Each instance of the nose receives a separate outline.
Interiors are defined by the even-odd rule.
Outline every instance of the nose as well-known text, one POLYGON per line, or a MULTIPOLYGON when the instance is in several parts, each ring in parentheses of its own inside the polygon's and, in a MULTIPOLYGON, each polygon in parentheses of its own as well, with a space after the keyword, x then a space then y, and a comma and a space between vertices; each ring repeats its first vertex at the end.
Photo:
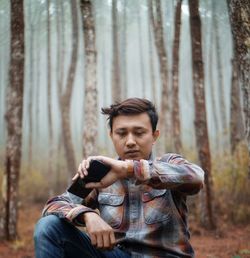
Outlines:
POLYGON ((126 146, 131 148, 132 147, 136 144, 136 142, 132 134, 128 134, 126 141, 126 146))

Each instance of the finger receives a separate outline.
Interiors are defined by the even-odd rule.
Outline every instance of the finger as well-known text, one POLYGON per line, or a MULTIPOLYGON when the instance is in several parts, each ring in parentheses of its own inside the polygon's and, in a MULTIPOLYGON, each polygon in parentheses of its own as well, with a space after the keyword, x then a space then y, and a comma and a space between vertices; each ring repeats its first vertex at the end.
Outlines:
POLYGON ((103 248, 105 249, 109 249, 111 246, 110 240, 109 231, 104 234, 103 235, 103 248))
POLYGON ((103 240, 102 248, 100 249, 105 250, 111 250, 113 249, 115 244, 116 244, 115 239, 114 232, 112 228, 110 226, 108 229, 103 231, 102 236, 102 242, 103 240))
POLYGON ((85 188, 92 188, 90 189, 97 188, 102 188, 103 187, 100 182, 95 182, 97 183, 93 182, 90 182, 92 183, 87 183, 85 186, 85 188))
POLYGON ((111 163, 113 159, 109 158, 110 157, 100 156, 91 156, 87 159, 89 163, 93 160, 97 160, 107 164, 107 165, 111 164, 111 163))
POLYGON ((88 157, 85 161, 85 167, 84 165, 86 175, 88 175, 88 170, 90 166, 91 161, 95 159, 95 156, 92 156, 88 157))
POLYGON ((74 181, 78 178, 80 174, 79 174, 81 163, 80 164, 78 168, 78 171, 77 172, 72 179, 74 181))
POLYGON ((78 174, 81 170, 82 163, 80 163, 78 167, 78 174))
POLYGON ((96 247, 100 249, 104 248, 103 247, 103 239, 102 234, 98 234, 97 237, 97 243, 96 247))
POLYGON ((88 174, 87 167, 86 169, 87 164, 87 160, 84 160, 81 165, 81 171, 83 175, 83 176, 87 176, 88 174))
POLYGON ((92 160, 99 160, 99 157, 98 159, 99 156, 89 156, 86 160, 86 167, 85 165, 86 169, 88 169, 92 160))
POLYGON ((79 176, 79 174, 77 172, 72 179, 74 182, 79 176))
POLYGON ((77 175, 81 177, 79 178, 83 178, 84 176, 83 172, 82 171, 82 165, 84 162, 83 160, 79 165, 77 173, 79 174, 77 175))
POLYGON ((92 159, 92 157, 88 157, 88 159, 86 161, 85 168, 88 169, 90 165, 90 163, 92 159))
POLYGON ((113 230, 112 230, 109 235, 110 239, 111 246, 112 244, 114 246, 116 243, 115 235, 113 230))
POLYGON ((94 246, 98 245, 97 244, 97 240, 95 235, 91 234, 90 233, 91 244, 94 246))
POLYGON ((95 158, 100 161, 106 164, 111 166, 112 164, 113 159, 108 157, 102 156, 96 156, 95 158))
POLYGON ((111 231, 109 234, 110 242, 110 248, 113 249, 116 243, 114 232, 115 231, 111 231))

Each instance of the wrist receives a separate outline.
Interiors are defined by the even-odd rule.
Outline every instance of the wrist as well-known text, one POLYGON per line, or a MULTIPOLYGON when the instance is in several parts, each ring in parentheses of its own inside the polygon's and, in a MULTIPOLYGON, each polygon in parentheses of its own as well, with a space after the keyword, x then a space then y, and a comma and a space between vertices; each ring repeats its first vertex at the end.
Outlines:
POLYGON ((85 212, 81 215, 83 216, 81 217, 84 223, 87 223, 87 221, 92 219, 96 216, 99 216, 100 214, 98 210, 94 210, 96 211, 91 212, 93 211, 87 212, 85 212))
POLYGON ((86 212, 82 214, 82 219, 84 223, 86 223, 89 217, 89 212, 86 212))
POLYGON ((133 177, 134 175, 134 161, 132 160, 125 160, 127 167, 127 177, 133 177))

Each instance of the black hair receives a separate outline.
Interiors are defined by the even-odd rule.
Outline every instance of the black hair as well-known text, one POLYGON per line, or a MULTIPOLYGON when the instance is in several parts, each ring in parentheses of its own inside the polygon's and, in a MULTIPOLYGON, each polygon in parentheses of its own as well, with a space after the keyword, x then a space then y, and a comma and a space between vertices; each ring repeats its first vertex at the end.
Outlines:
POLYGON ((158 120, 158 115, 155 107, 153 103, 150 101, 146 99, 138 98, 129 98, 125 100, 120 102, 116 102, 115 104, 110 105, 110 107, 105 108, 101 108, 102 114, 108 115, 109 127, 112 132, 113 118, 120 115, 127 115, 140 114, 146 112, 149 116, 152 128, 152 131, 155 132, 157 126, 158 120))

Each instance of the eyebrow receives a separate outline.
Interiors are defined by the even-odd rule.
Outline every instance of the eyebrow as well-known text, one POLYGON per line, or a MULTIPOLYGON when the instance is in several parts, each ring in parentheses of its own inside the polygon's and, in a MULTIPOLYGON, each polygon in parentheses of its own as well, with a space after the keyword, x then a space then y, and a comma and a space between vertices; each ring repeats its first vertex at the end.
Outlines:
MULTIPOLYGON (((143 127, 134 127, 131 129, 136 130, 147 130, 147 128, 143 127)), ((116 131, 125 131, 129 128, 123 127, 122 128, 118 128, 114 130, 116 131)))

